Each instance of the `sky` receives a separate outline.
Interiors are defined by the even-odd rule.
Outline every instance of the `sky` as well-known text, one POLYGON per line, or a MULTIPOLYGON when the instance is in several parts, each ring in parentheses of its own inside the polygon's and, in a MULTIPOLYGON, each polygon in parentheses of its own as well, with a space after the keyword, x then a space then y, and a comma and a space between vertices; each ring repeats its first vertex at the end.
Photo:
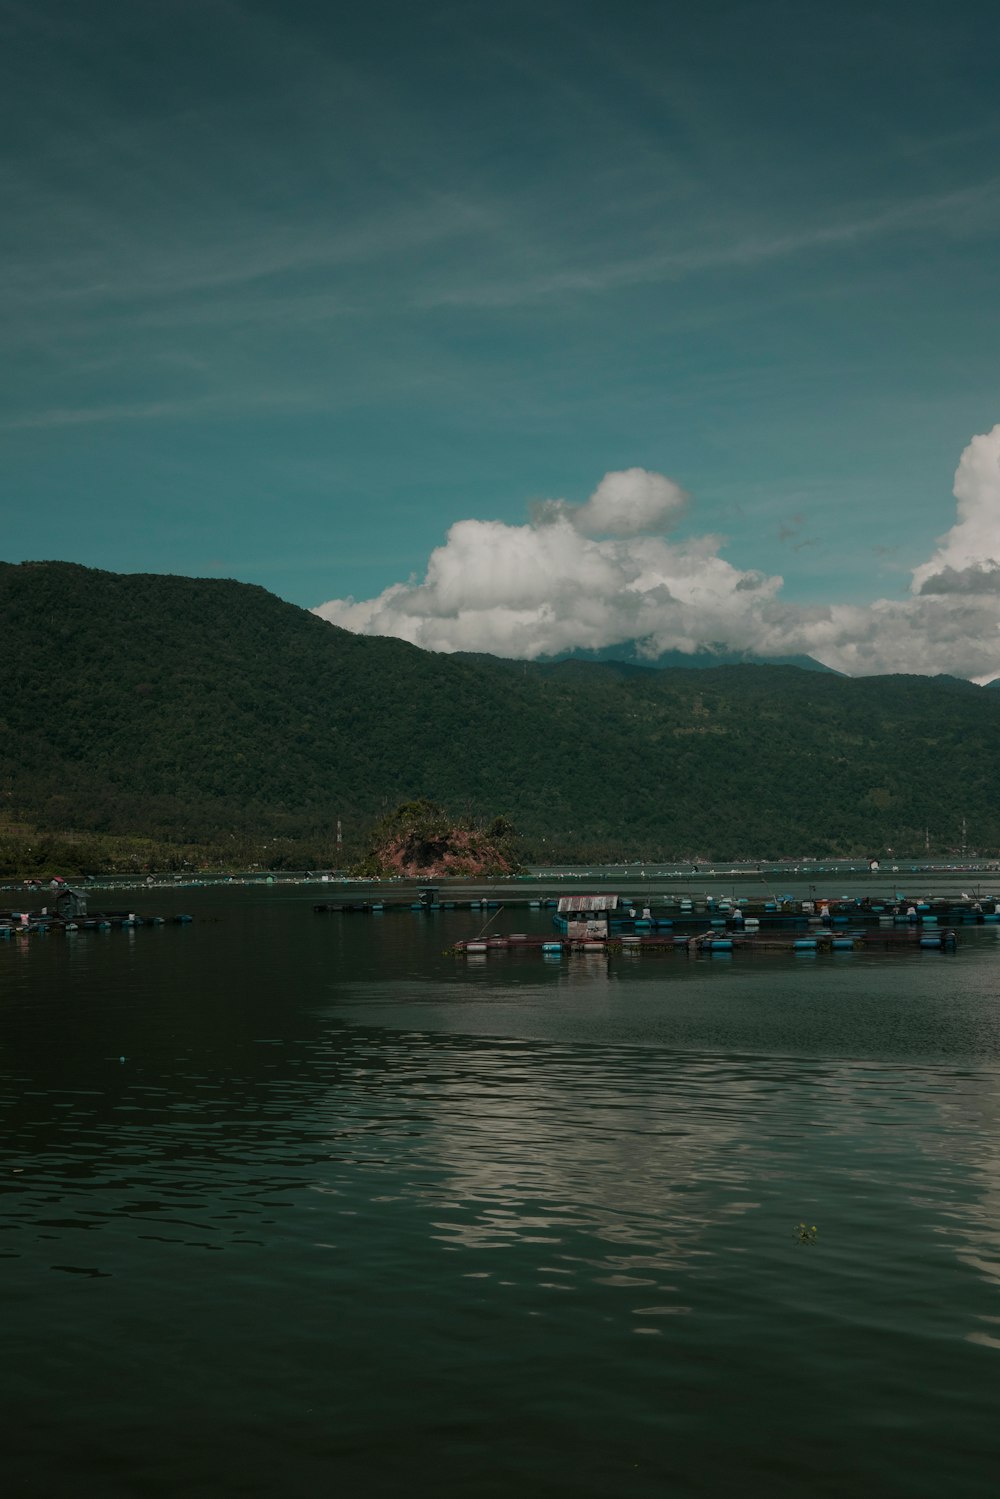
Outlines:
POLYGON ((681 3, 664 0, 371 0, 359 7, 323 0, 0 0, 0 166, 5 210, 0 221, 0 555, 8 561, 54 557, 110 570, 232 577, 259 585, 355 630, 396 634, 434 650, 476 649, 521 657, 637 639, 648 653, 716 644, 773 655, 804 651, 848 673, 947 671, 981 680, 1000 674, 1000 17, 992 1, 681 3))

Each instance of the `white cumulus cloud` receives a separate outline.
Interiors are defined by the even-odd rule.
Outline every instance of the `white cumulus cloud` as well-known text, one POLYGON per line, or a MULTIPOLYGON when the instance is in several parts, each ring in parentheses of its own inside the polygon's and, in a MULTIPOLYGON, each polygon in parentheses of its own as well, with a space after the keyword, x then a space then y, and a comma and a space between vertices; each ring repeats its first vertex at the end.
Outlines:
POLYGON ((973 437, 963 453, 955 477, 954 492, 957 502, 958 521, 941 539, 939 549, 931 559, 914 570, 912 587, 915 594, 997 592, 997 579, 1000 575, 1000 427, 999 423, 988 433, 973 437))
POLYGON ((858 605, 800 606, 781 599, 782 578, 736 567, 721 555, 723 540, 711 534, 676 540, 669 537, 688 499, 673 479, 638 468, 606 474, 585 504, 547 500, 524 525, 470 519, 457 522, 431 555, 423 581, 392 585, 373 600, 335 599, 316 607, 316 614, 357 633, 395 636, 435 652, 474 651, 530 659, 578 647, 596 649, 634 640, 651 660, 666 651, 722 646, 766 656, 805 653, 849 674, 949 672, 982 680, 1000 674, 1000 426, 972 440, 962 455, 955 481, 958 519, 931 559, 914 569, 910 597, 858 605))
POLYGON ((572 513, 572 521, 576 528, 585 535, 631 536, 647 532, 666 532, 683 512, 687 497, 676 483, 662 475, 638 468, 607 473, 587 502, 572 513))

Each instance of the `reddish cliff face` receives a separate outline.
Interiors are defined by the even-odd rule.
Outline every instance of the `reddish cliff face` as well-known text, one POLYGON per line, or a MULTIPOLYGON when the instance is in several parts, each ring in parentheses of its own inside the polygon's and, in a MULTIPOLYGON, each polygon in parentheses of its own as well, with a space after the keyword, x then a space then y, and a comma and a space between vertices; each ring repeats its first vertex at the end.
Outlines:
POLYGON ((411 829, 395 833, 381 840, 372 850, 371 858, 386 875, 397 875, 409 878, 442 878, 450 876, 479 876, 513 874, 518 867, 510 852, 481 832, 458 828, 430 835, 411 829))
POLYGON ((471 818, 457 819, 425 798, 401 804, 383 817, 373 830, 368 853, 355 872, 366 877, 383 878, 398 876, 413 879, 433 879, 454 876, 464 877, 503 876, 517 872, 519 865, 512 849, 513 829, 506 816, 497 816, 487 823, 475 823, 471 818))

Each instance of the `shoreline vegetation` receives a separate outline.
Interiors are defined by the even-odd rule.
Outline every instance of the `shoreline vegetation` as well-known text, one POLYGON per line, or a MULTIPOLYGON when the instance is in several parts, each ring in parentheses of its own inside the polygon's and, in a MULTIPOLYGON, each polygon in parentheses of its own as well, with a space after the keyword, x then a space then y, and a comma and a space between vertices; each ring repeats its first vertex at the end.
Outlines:
POLYGON ((503 814, 486 820, 453 815, 425 799, 402 804, 374 823, 359 845, 335 840, 239 835, 178 842, 142 834, 57 829, 0 820, 0 879, 39 877, 55 872, 65 875, 229 874, 233 872, 296 873, 317 872, 364 879, 482 877, 510 878, 522 875, 529 866, 555 865, 613 867, 678 865, 706 871, 713 866, 745 869, 797 866, 878 859, 884 871, 895 863, 906 869, 938 867, 1000 868, 996 850, 950 847, 930 842, 909 852, 875 848, 863 843, 832 848, 817 842, 811 855, 786 854, 772 847, 757 855, 736 849, 686 851, 650 843, 624 847, 621 842, 554 846, 519 836, 503 814))
POLYGON ((589 850, 576 859, 541 859, 527 855, 512 830, 491 838, 489 827, 467 830, 436 808, 433 812, 446 823, 442 830, 435 821, 407 829, 392 826, 403 810, 398 809, 377 824, 363 853, 349 859, 333 842, 322 846, 280 839, 173 844, 151 838, 58 832, 0 824, 0 881, 47 880, 53 876, 138 879, 206 877, 260 879, 269 875, 305 880, 325 879, 347 883, 482 878, 501 881, 543 878, 538 872, 555 867, 568 879, 589 868, 620 871, 623 880, 660 872, 666 877, 687 872, 701 879, 796 873, 803 878, 851 863, 851 873, 891 881, 893 873, 965 871, 972 873, 1000 872, 1000 862, 995 853, 953 849, 895 852, 870 871, 871 850, 789 856, 771 855, 722 858, 658 851, 623 855, 620 850, 589 850), (421 859, 413 845, 424 842, 425 852, 438 853, 442 834, 447 834, 444 856, 421 859))

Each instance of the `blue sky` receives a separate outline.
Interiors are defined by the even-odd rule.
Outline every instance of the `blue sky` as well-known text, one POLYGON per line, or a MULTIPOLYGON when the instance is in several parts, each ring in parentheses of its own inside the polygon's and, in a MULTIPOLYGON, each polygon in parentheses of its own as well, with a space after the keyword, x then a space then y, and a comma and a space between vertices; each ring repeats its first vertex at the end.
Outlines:
MULTIPOLYGON (((951 484, 966 445, 1000 424, 1000 94, 995 73, 1000 24, 994 4, 649 3, 641 0, 543 0, 346 6, 297 0, 0 0, 4 84, 0 443, 5 559, 57 557, 115 570, 230 576, 260 584, 299 604, 376 599, 389 587, 421 579, 456 522, 522 527, 540 500, 582 506, 607 474, 639 469, 674 480, 691 497, 670 533, 690 561, 708 536, 740 575, 780 576, 783 605, 808 611, 903 599, 957 516, 951 484)), ((961 669, 987 673, 980 655, 961 669)))

